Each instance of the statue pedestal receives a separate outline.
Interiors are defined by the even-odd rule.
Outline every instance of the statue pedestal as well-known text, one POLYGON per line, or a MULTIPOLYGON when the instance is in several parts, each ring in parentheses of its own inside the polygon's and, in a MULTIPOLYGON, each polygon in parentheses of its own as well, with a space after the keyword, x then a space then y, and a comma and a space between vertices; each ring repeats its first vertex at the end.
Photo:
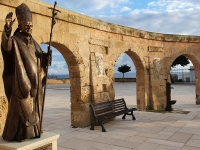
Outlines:
POLYGON ((23 142, 9 141, 4 140, 1 136, 0 140, 0 150, 57 150, 57 139, 58 139, 60 135, 55 133, 45 132, 43 133, 42 133, 40 138, 38 138, 28 139, 23 142))

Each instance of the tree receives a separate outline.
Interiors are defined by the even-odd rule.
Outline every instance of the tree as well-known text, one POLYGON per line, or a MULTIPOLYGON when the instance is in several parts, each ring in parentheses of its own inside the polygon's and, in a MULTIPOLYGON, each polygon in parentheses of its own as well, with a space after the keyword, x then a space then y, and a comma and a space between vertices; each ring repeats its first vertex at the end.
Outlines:
MULTIPOLYGON (((172 63, 171 67, 176 67, 174 66, 180 65, 184 67, 185 66, 189 64, 190 63, 188 58, 182 55, 180 55, 180 56, 176 58, 174 62, 172 63)), ((170 73, 171 82, 174 83, 173 79, 170 73)))
POLYGON ((171 67, 175 67, 175 66, 180 64, 180 65, 184 67, 185 66, 189 64, 190 63, 188 58, 182 55, 180 55, 180 56, 176 58, 174 62, 173 62, 171 67))
POLYGON ((125 65, 120 65, 122 66, 118 67, 118 71, 122 73, 123 73, 123 79, 124 77, 124 73, 131 71, 130 67, 131 69, 131 66, 127 66, 127 64, 123 64, 125 65))

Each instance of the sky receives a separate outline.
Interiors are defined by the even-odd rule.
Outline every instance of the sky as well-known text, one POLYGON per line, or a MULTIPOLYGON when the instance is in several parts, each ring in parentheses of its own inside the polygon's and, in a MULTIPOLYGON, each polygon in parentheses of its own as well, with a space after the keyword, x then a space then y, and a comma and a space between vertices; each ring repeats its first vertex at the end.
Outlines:
MULTIPOLYGON (((194 35, 200 36, 200 0, 57 0, 57 5, 60 7, 79 13, 98 19, 108 22, 120 25, 152 32, 171 34, 194 35)), ((53 60, 52 65, 49 69, 49 74, 64 74, 68 73, 66 63, 59 53, 53 50, 53 60)), ((126 64, 132 67, 131 68, 132 72, 135 72, 135 68, 132 61, 126 54, 122 54, 116 63, 115 68, 115 72, 117 72, 117 68, 123 64, 126 64)), ((53 5, 55 0, 41 0, 53 5)), ((42 49, 44 46, 42 44, 42 49)))

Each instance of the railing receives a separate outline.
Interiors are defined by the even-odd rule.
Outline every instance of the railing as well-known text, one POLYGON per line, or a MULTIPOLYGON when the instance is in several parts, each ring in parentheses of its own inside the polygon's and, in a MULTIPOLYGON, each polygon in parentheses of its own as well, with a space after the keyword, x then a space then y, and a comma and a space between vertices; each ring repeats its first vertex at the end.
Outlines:
POLYGON ((174 69, 172 68, 170 72, 172 78, 174 82, 195 82, 195 74, 194 69, 174 69))

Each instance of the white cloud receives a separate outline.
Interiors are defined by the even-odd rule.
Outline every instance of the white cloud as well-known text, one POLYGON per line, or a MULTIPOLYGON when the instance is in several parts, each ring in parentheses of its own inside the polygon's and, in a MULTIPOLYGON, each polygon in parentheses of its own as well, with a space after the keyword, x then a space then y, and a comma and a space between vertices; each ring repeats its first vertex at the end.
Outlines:
POLYGON ((54 75, 57 74, 57 70, 52 68, 49 68, 48 71, 49 76, 50 75, 54 75))
POLYGON ((195 1, 196 0, 191 1, 193 0, 157 0, 159 1, 155 1, 148 3, 148 6, 153 7, 157 7, 162 8, 160 7, 164 8, 159 10, 161 10, 165 9, 167 11, 175 11, 184 10, 199 9, 199 4, 200 4, 199 0, 197 3, 197 0, 195 1))
POLYGON ((120 11, 123 12, 131 11, 131 8, 124 6, 123 6, 120 11))
MULTIPOLYGON (((153 32, 165 33, 170 34, 183 34, 196 35, 200 35, 200 31, 199 28, 200 24, 199 20, 200 16, 200 0, 156 0, 149 2, 147 6, 139 9, 133 9, 133 0, 101 0, 103 1, 95 0, 90 1, 86 0, 77 0, 71 1, 67 0, 63 2, 63 0, 57 0, 58 4, 62 4, 62 7, 79 12, 81 12, 92 17, 112 23, 148 31, 153 32), (127 12, 129 14, 123 14, 127 12)), ((53 0, 43 0, 53 3, 53 0)))
MULTIPOLYGON (((76 12, 84 14, 95 17, 96 15, 111 14, 109 13, 113 14, 120 13, 120 11, 118 10, 122 9, 122 6, 127 7, 127 9, 130 4, 133 4, 132 0, 96 0, 90 0, 92 1, 84 0, 75 0, 71 1, 67 0, 65 1, 61 0, 57 0, 57 4, 62 7, 67 9, 72 10, 76 12)), ((42 0, 53 4, 54 2, 54 0, 42 0)))
POLYGON ((195 9, 197 10, 184 10, 176 12, 175 11, 171 12, 159 12, 148 10, 135 10, 126 15, 122 16, 99 16, 98 18, 105 21, 121 25, 128 26, 134 28, 148 31, 153 32, 163 33, 170 34, 179 34, 196 35, 200 35, 200 24, 199 20, 200 16, 199 10, 195 9))
POLYGON ((68 71, 68 66, 69 65, 65 64, 64 63, 63 68, 66 68, 68 71))
POLYGON ((50 66, 48 72, 49 75, 62 74, 69 74, 68 67, 63 68, 65 67, 58 65, 56 67, 54 66, 50 66))
POLYGON ((120 55, 115 65, 116 66, 118 67, 122 65, 123 63, 123 58, 125 54, 124 53, 120 55))

